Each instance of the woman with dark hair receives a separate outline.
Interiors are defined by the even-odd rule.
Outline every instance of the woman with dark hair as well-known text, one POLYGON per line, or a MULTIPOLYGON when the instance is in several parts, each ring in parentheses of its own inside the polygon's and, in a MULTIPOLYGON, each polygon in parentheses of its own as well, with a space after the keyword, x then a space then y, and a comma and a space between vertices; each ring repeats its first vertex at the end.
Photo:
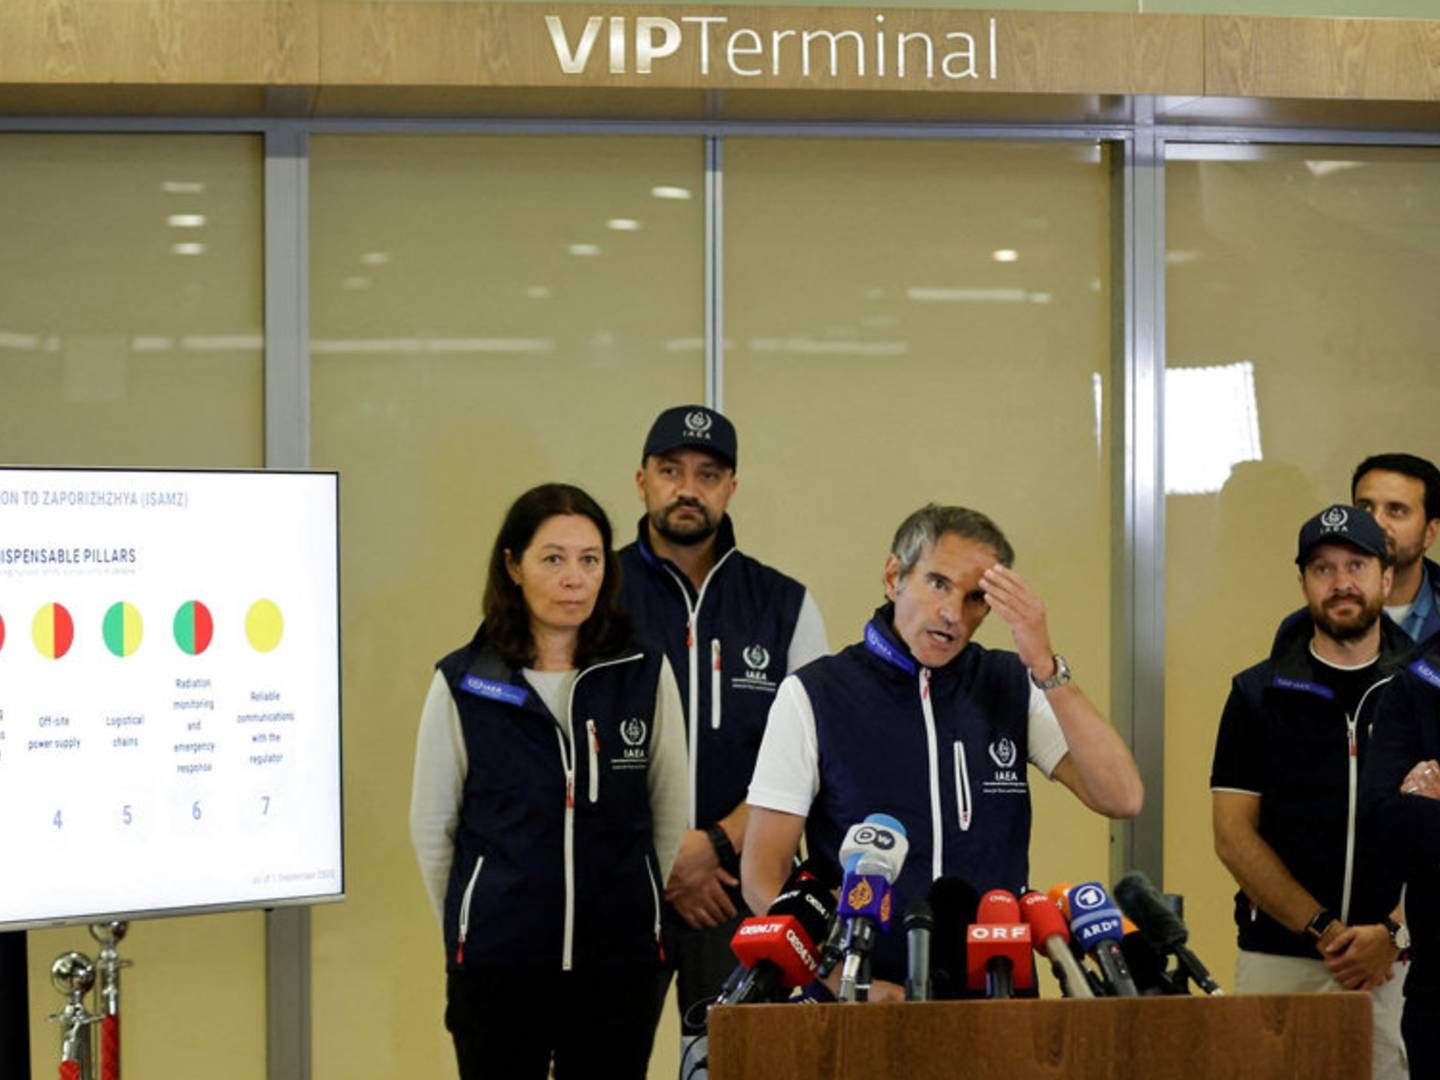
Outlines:
POLYGON ((520 495, 505 517, 490 558, 481 625, 469 644, 440 660, 421 716, 411 806, 411 834, 432 903, 442 921, 447 960, 446 1025, 454 1040, 461 1078, 544 1078, 553 1059, 558 1077, 594 1074, 643 1080, 653 1032, 653 986, 658 964, 662 888, 686 821, 687 766, 681 701, 664 654, 635 646, 630 621, 617 607, 619 568, 607 515, 584 491, 570 485, 546 484, 520 495))

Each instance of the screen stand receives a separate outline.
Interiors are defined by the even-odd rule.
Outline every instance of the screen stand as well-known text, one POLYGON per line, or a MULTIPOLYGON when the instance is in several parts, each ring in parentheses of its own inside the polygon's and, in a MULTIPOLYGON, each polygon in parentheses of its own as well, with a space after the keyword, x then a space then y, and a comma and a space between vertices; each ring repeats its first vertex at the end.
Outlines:
POLYGON ((28 958, 26 933, 22 931, 0 933, 0 1077, 27 1077, 31 1075, 28 1004, 28 958))

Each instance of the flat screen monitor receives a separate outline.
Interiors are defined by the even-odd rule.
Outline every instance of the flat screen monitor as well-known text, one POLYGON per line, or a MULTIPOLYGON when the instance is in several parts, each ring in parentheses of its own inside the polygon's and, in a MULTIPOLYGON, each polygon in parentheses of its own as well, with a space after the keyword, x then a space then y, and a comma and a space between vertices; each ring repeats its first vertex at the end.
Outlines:
POLYGON ((0 468, 0 929, 336 900, 344 894, 339 653, 338 476, 324 472, 0 468))

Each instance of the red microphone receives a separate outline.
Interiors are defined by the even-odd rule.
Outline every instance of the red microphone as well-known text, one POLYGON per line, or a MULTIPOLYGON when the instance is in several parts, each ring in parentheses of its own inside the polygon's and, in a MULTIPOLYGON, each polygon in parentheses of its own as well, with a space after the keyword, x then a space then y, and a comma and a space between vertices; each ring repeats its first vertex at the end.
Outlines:
POLYGON ((967 929, 967 964, 969 989, 985 990, 987 998, 1012 998, 1014 989, 1030 989, 1034 984, 1030 927, 1021 921, 1019 904, 1013 894, 997 888, 982 895, 976 914, 977 922, 967 929))
POLYGON ((1037 952, 1043 951, 1050 959, 1057 979, 1065 997, 1090 998, 1094 996, 1084 972, 1071 950, 1069 929, 1058 905, 1046 896, 1031 890, 1020 897, 1021 914, 1031 930, 1032 945, 1037 952))

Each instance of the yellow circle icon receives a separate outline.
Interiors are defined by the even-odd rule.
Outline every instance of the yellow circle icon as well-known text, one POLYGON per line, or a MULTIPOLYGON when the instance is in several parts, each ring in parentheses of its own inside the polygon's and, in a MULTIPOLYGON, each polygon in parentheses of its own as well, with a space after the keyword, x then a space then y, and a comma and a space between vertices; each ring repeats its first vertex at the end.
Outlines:
POLYGON ((284 629, 284 619, 279 607, 270 599, 262 599, 255 602, 247 613, 245 627, 247 639, 253 648, 258 652, 267 653, 274 650, 280 643, 284 629))

